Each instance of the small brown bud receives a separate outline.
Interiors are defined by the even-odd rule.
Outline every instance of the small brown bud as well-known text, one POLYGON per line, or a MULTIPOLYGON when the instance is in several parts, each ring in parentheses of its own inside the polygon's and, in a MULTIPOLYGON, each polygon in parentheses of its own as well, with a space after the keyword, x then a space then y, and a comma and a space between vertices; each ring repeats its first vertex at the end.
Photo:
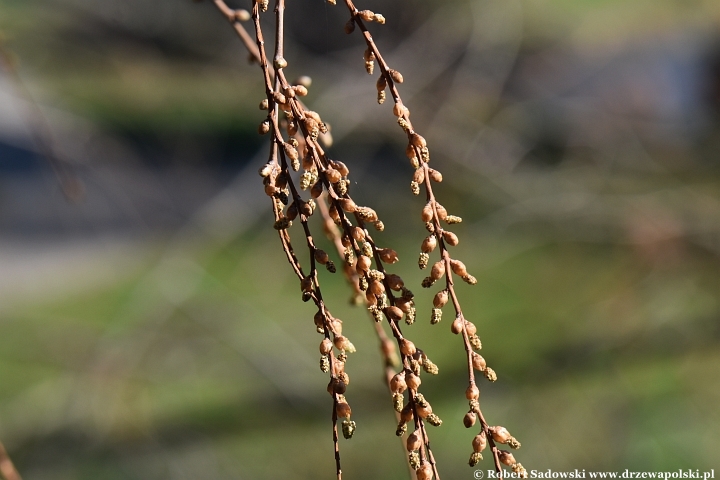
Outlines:
POLYGON ((260 125, 258 129, 258 133, 262 135, 263 135, 267 134, 270 130, 270 121, 268 120, 264 120, 260 125))
POLYGON ((436 248, 437 244, 437 239, 435 235, 433 234, 434 235, 430 235, 424 239, 421 245, 421 251, 424 253, 430 253, 436 248))
POLYGON ((336 335, 333 342, 335 347, 339 350, 346 350, 350 344, 350 342, 347 337, 346 337, 342 335, 336 335))
POLYGON ((403 83, 403 77, 399 71, 393 69, 389 69, 388 72, 394 82, 401 84, 403 83))
MULTIPOLYGON (((377 280, 372 280, 369 284, 369 291, 371 292, 378 297, 385 293, 385 288, 382 282, 381 282, 377 280)), ((397 307, 393 307, 391 308, 395 308, 397 307)))
POLYGON ((423 208, 421 216, 422 221, 425 222, 429 222, 432 220, 433 216, 433 210, 431 202, 428 202, 423 208))
POLYGON ((470 384, 466 390, 466 398, 469 400, 478 400, 479 398, 480 393, 478 387, 473 383, 471 384, 470 384))
POLYGON ((415 150, 415 149, 411 143, 407 145, 406 150, 406 155, 408 159, 413 160, 413 159, 417 160, 417 156, 415 150))
POLYGON ((268 102, 267 97, 260 102, 259 107, 260 110, 268 110, 268 102))
POLYGON ((417 148, 422 148, 426 147, 426 140, 420 135, 416 133, 415 133, 411 135, 410 141, 413 146, 417 148))
POLYGON ((433 480, 433 472, 432 468, 429 463, 426 462, 419 467, 415 472, 418 480, 433 480))
POLYGON ((384 223, 381 221, 379 220, 375 222, 374 221, 373 225, 376 230, 380 232, 384 231, 384 223))
POLYGON ((401 394, 407 389, 407 385, 405 379, 405 375, 402 371, 392 377, 389 385, 391 392, 401 394))
POLYGON ((346 385, 342 381, 337 378, 333 378, 328 385, 327 390, 331 395, 336 394, 341 395, 345 393, 346 389, 346 385))
POLYGON ((314 256, 316 261, 321 264, 325 265, 329 260, 329 256, 325 251, 320 249, 316 249, 315 252, 314 256))
POLYGON ((433 300, 433 304, 436 308, 440 308, 444 307, 447 303, 449 299, 449 297, 448 290, 440 290, 435 296, 433 300))
POLYGON ((284 105, 287 101, 287 98, 280 92, 274 92, 273 94, 273 98, 276 103, 280 105, 284 105))
POLYGON ((511 466, 517 463, 512 453, 511 453, 507 451, 500 450, 498 453, 498 458, 500 462, 508 466, 511 466))
POLYGON ((402 422, 407 423, 413 420, 413 411, 410 403, 408 402, 403 408, 401 412, 400 413, 400 417, 402 422))
POLYGON ((308 276, 305 276, 301 281, 301 290, 304 292, 311 292, 313 288, 313 281, 312 277, 308 276))
POLYGON ((417 430, 408 436, 406 443, 407 451, 409 452, 419 450, 422 445, 421 437, 421 433, 417 430))
POLYGON ((374 18, 374 21, 382 25, 383 24, 385 24, 385 19, 383 15, 381 14, 375 14, 373 20, 374 18))
POLYGON ((337 416, 341 418, 349 418, 351 415, 351 410, 350 405, 344 402, 342 402, 337 404, 336 408, 337 416))
POLYGON ((499 443, 504 444, 508 442, 512 438, 513 438, 509 431, 505 427, 499 426, 495 426, 493 427, 489 427, 488 430, 495 441, 499 443))
POLYGON ((373 21, 375 15, 373 11, 367 10, 362 10, 357 13, 357 15, 365 21, 369 22, 373 21))
POLYGON ((356 269, 359 275, 362 275, 370 270, 371 264, 371 259, 364 255, 360 255, 357 260, 356 269))
POLYGON ((426 402, 422 403, 423 404, 418 403, 416 406, 416 410, 419 416, 424 419, 428 417, 428 416, 432 414, 432 408, 430 404, 426 402))
POLYGON ((380 259, 384 262, 389 264, 393 264, 397 262, 398 258, 397 254, 394 250, 387 248, 379 249, 378 252, 380 259))
POLYGON ((325 174, 327 177, 329 182, 334 184, 341 180, 342 176, 338 171, 331 167, 326 169, 325 174))
POLYGON ((466 320, 464 324, 464 327, 468 335, 471 336, 476 335, 477 331, 477 329, 475 325, 471 322, 466 320))
POLYGON ((443 238, 445 242, 451 246, 455 246, 458 245, 459 241, 457 235, 452 232, 448 231, 444 231, 443 234, 443 238))
POLYGON ((413 175, 413 181, 417 182, 418 184, 422 184, 424 181, 425 177, 424 173, 424 169, 419 168, 417 169, 416 169, 413 175))
POLYGON ((453 322, 451 326, 451 329, 452 333, 457 334, 461 333, 463 330, 465 320, 461 316, 457 316, 455 320, 453 322))
POLYGON ((466 428, 471 428, 476 422, 476 416, 474 412, 467 412, 463 419, 463 423, 466 428))
POLYGON ((437 280, 444 276, 445 272, 445 261, 443 260, 439 260, 439 261, 435 263, 432 267, 431 271, 430 276, 433 280, 437 280))
POLYGON ((238 21, 242 22, 250 20, 251 16, 249 12, 247 10, 243 9, 239 9, 235 10, 235 20, 238 21))
POLYGON ((352 34, 355 29, 355 24, 353 18, 350 18, 346 23, 344 27, 344 30, 346 34, 352 34))
POLYGON ((347 199, 343 198, 344 199, 339 199, 338 202, 343 211, 347 212, 348 213, 353 213, 357 210, 357 206, 356 205, 351 199, 347 199))
POLYGON ((421 380, 419 376, 411 372, 406 372, 405 374, 405 378, 407 386, 411 389, 417 391, 417 390, 421 383, 421 380))
POLYGON ((491 382, 495 382, 497 380, 497 376, 495 371, 491 368, 487 367, 484 372, 483 372, 487 380, 491 382))
POLYGON ((457 275, 463 277, 467 275, 467 271, 466 267, 462 261, 458 260, 450 260, 450 264, 453 272, 457 275))
POLYGON ((385 278, 390 288, 395 291, 400 291, 404 287, 404 283, 401 277, 397 275, 393 274, 385 274, 385 278))
MULTIPOLYGON (((399 321, 401 318, 402 320, 403 312, 399 307, 395 306, 390 306, 385 309, 385 312, 388 317, 389 318, 394 321, 399 321)), ((404 343, 407 340, 403 340, 404 343)), ((412 342, 409 343, 412 345, 412 342)), ((403 353, 405 353, 404 350, 403 353)), ((401 346, 403 345, 402 343, 401 346)))
POLYGON ((323 183, 321 181, 317 181, 312 187, 310 191, 311 197, 315 198, 319 198, 322 193, 324 189, 323 183))
POLYGON ((332 349, 333 344, 331 340, 328 338, 324 338, 322 342, 320 344, 319 350, 322 355, 326 355, 330 353, 332 349))
POLYGON ((382 75, 381 74, 376 83, 376 88, 378 92, 384 92, 387 86, 386 78, 382 75))
POLYGON ((405 116, 407 109, 401 102, 396 102, 393 107, 393 114, 398 117, 405 116))
POLYGON ((295 85, 293 88, 295 92, 296 95, 302 97, 302 96, 306 96, 308 93, 308 91, 306 87, 302 85, 295 85))
POLYGON ((479 371, 484 371, 487 365, 485 360, 482 356, 478 354, 473 352, 472 359, 473 368, 479 371))
POLYGON ((487 444, 487 438, 484 431, 480 433, 473 438, 472 444, 474 452, 481 453, 486 448, 487 444))
MULTIPOLYGON (((400 349, 403 354, 409 356, 415 354, 416 350, 416 348, 413 342, 407 339, 402 339, 400 343, 400 349)), ((391 308, 398 308, 396 307, 389 307, 388 310, 391 308)))
POLYGON ((442 174, 438 171, 433 169, 429 169, 430 178, 435 182, 438 183, 442 182, 442 174))

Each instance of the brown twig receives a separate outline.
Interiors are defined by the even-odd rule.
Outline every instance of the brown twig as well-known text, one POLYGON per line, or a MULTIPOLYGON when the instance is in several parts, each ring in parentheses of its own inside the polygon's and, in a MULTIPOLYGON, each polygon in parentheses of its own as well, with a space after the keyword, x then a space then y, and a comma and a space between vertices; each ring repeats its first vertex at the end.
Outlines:
POLYGON ((23 480, 15 467, 4 446, 0 441, 0 472, 5 480, 23 480))

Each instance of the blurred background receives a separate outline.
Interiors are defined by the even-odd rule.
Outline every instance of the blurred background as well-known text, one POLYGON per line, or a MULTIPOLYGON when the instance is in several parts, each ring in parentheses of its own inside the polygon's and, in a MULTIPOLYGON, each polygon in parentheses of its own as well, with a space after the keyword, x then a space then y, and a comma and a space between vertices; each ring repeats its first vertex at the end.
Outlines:
MULTIPOLYGON (((297 283, 283 255, 257 170, 267 156, 266 139, 256 135, 263 89, 259 71, 212 2, 125 0, 0 0, 0 29, 6 61, 0 68, 0 436, 25 479, 234 479, 331 478, 334 473, 326 375, 320 373, 312 305, 301 303, 297 283), (49 144, 62 173, 80 179, 85 193, 68 202, 45 154, 49 144)), ((401 92, 416 127, 429 141, 433 166, 445 174, 438 196, 449 211, 465 219, 455 230, 462 242, 453 251, 479 280, 476 287, 457 287, 466 316, 477 324, 488 363, 500 375, 496 384, 481 383, 483 410, 490 423, 504 425, 524 444, 515 456, 529 470, 629 470, 717 469, 720 444, 720 37, 720 3, 714 0, 447 0, 365 0, 359 6, 383 13, 388 24, 369 27, 389 63, 406 77, 401 92)), ((416 259, 425 232, 419 217, 422 199, 411 196, 404 140, 388 105, 377 106, 374 80, 364 72, 361 37, 342 33, 347 9, 316 0, 287 4, 287 73, 313 77, 307 103, 332 125, 335 142, 329 155, 350 165, 353 197, 376 209, 388 227, 376 240, 399 251, 397 270, 416 293, 420 320, 405 331, 439 366, 441 375, 423 380, 423 391, 445 423, 429 433, 444 478, 472 478, 467 464, 474 432, 464 429, 464 351, 447 322, 429 325, 430 291, 421 291, 416 259)), ((406 478, 406 469, 370 320, 362 309, 351 308, 343 279, 322 275, 325 297, 359 351, 349 359, 349 399, 358 428, 354 438, 341 444, 346 478, 406 478)))

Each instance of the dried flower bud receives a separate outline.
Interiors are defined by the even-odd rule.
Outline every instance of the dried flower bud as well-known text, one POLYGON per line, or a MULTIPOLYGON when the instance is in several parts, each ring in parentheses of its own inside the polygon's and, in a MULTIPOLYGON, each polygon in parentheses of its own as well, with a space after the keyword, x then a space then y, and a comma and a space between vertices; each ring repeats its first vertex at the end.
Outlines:
POLYGON ((511 452, 500 450, 498 453, 498 458, 500 462, 508 466, 511 466, 517 463, 514 457, 511 452))
POLYGON ((308 276, 305 276, 301 281, 301 290, 304 292, 311 292, 313 288, 313 281, 312 277, 308 276))
POLYGON ((393 81, 399 84, 403 84, 403 77, 400 73, 399 71, 393 69, 389 69, 388 72, 393 81))
POLYGON ((475 436, 472 442, 473 450, 477 453, 481 453, 486 448, 487 444, 487 438, 485 432, 481 432, 481 433, 475 436))
POLYGON ((378 104, 383 104, 386 98, 386 94, 385 91, 379 91, 377 96, 377 100, 378 104))
POLYGON ((369 271, 371 266, 371 259, 364 255, 360 255, 357 260, 356 270, 359 275, 362 275, 369 271))
POLYGON ((384 224, 383 222, 378 220, 379 221, 374 222, 373 225, 376 230, 380 232, 384 231, 384 224))
POLYGON ((415 147, 420 149, 426 147, 426 140, 420 135, 414 132, 410 138, 410 143, 415 147))
POLYGON ((492 427, 488 427, 488 430, 494 440, 499 443, 504 444, 509 440, 513 438, 509 431, 504 427, 500 426, 494 426, 492 427))
POLYGON ((308 93, 308 91, 306 87, 302 85, 295 85, 293 88, 296 95, 302 97, 302 96, 306 96, 308 93))
POLYGON ((416 411, 419 416, 424 419, 428 417, 428 416, 432 414, 432 408, 430 404, 426 402, 425 402, 421 404, 420 403, 416 404, 416 411))
MULTIPOLYGON (((403 354, 409 356, 415 354, 416 348, 413 342, 407 339, 402 339, 400 342, 400 349, 403 354)), ((388 307, 388 312, 391 308, 395 309, 398 307, 388 307)))
POLYGON ((430 168, 429 171, 430 178, 435 182, 438 183, 442 182, 443 176, 442 178, 442 174, 438 171, 430 168))
POLYGON ((401 277, 397 275, 393 274, 385 274, 385 278, 389 287, 395 291, 400 291, 404 287, 404 283, 401 277))
POLYGON ((346 389, 346 385, 342 381, 337 378, 332 378, 328 385, 327 390, 331 395, 336 394, 341 395, 345 393, 346 389))
POLYGON ((264 120, 260 125, 258 129, 258 134, 263 135, 267 134, 270 130, 270 121, 268 120, 264 120))
POLYGON ((473 276, 469 274, 466 275, 461 278, 467 283, 471 285, 473 285, 477 284, 477 279, 473 276))
POLYGON ((353 18, 350 18, 346 23, 344 27, 344 30, 346 34, 352 34, 355 29, 355 24, 353 18))
POLYGON ((421 216, 422 221, 425 222, 429 222, 432 220, 433 216, 433 212, 432 203, 428 202, 423 208, 421 216))
MULTIPOLYGON (((476 334, 474 335, 470 335, 469 337, 469 341, 472 346, 475 350, 479 350, 483 347, 479 338, 476 334)), ((487 374, 486 372, 486 376, 487 378, 487 374)), ((487 368, 486 371, 487 373, 487 368)))
POLYGON ((394 321, 399 321, 401 318, 402 320, 403 312, 401 309, 396 306, 390 306, 385 309, 385 312, 388 317, 389 318, 394 321))
POLYGON ((349 418, 351 415, 351 409, 348 403, 342 402, 341 402, 337 404, 336 408, 337 416, 341 418, 349 418))
POLYGON ((491 382, 495 382, 497 380, 497 376, 495 371, 491 368, 487 367, 483 373, 487 380, 491 382))
POLYGON ((431 318, 431 324, 434 325, 440 322, 442 317, 442 310, 439 308, 434 308, 432 309, 431 318))
POLYGON ((381 14, 375 14, 373 20, 378 23, 382 25, 383 24, 385 24, 385 19, 383 15, 381 14))
POLYGON ((287 101, 287 98, 281 92, 277 91, 273 93, 273 98, 276 103, 280 105, 284 105, 287 101))
POLYGON ((345 336, 341 335, 336 335, 333 342, 335 347, 339 350, 346 350, 350 344, 350 341, 345 336))
POLYGON ((363 20, 368 22, 373 21, 375 13, 369 10, 362 10, 357 13, 358 17, 359 15, 363 20))
POLYGON ((319 349, 321 354, 325 355, 329 354, 332 350, 333 342, 328 338, 324 338, 320 345, 319 349))
POLYGON ((464 324, 464 327, 468 335, 471 336, 476 335, 477 331, 477 329, 475 325, 471 322, 466 320, 464 324))
MULTIPOLYGON (((413 159, 417 162, 417 156, 415 150, 415 149, 411 143, 409 143, 406 148, 406 155, 411 162, 413 159)), ((413 166, 417 169, 419 165, 419 164, 413 166)))
POLYGON ((447 303, 449 299, 449 294, 447 289, 446 289, 439 291, 435 296, 433 300, 433 304, 435 308, 440 308, 444 307, 447 303))
POLYGON ((312 187, 310 191, 311 197, 314 198, 319 198, 323 191, 324 187, 321 181, 317 181, 312 187))
POLYGON ((480 393, 478 387, 473 383, 471 383, 466 390, 466 398, 469 400, 478 400, 479 398, 480 393))
POLYGON ((438 242, 436 237, 433 233, 424 239, 421 245, 421 251, 424 253, 431 253, 436 247, 438 242))
POLYGON ((268 107, 268 102, 267 97, 260 102, 259 107, 260 110, 268 110, 269 106, 268 107))
POLYGON ((364 255, 371 258, 373 257, 373 252, 372 245, 368 242, 364 243, 363 243, 361 248, 363 255, 364 255))
POLYGON ((443 233, 443 237, 446 243, 450 245, 450 246, 454 246, 458 245, 459 241, 457 235, 452 232, 448 231, 444 231, 443 233))
MULTIPOLYGON (((369 291, 371 292, 378 297, 385 293, 385 288, 382 282, 381 282, 377 280, 372 280, 369 284, 369 291)), ((393 307, 391 308, 395 308, 397 307, 393 307)))
POLYGON ((398 258, 397 254, 394 250, 387 248, 382 249, 378 249, 378 253, 380 258, 384 263, 393 264, 397 262, 398 258))
POLYGON ((439 219, 442 221, 446 220, 447 216, 447 211, 443 206, 438 203, 436 203, 436 209, 439 219))
POLYGON ((406 116, 407 108, 399 101, 394 104, 393 109, 393 114, 398 117, 405 116, 406 116))
POLYGON ((407 423, 413 420, 413 411, 410 403, 408 402, 403 408, 400 413, 400 417, 402 422, 407 423))
POLYGON ((382 75, 381 74, 376 83, 376 88, 378 92, 384 92, 387 86, 387 82, 384 76, 382 75))
POLYGON ((520 463, 516 463, 511 466, 511 468, 512 472, 516 474, 517 478, 526 479, 528 478, 528 474, 525 468, 520 463))
POLYGON ((436 364, 433 363, 428 357, 424 357, 422 365, 424 371, 429 374, 433 375, 437 375, 439 373, 439 369, 436 364))
POLYGON ((423 288, 429 288, 433 286, 436 280, 436 279, 433 278, 429 276, 427 277, 425 277, 422 282, 421 285, 423 288))
POLYGON ((467 276, 467 272, 466 267, 462 261, 458 260, 450 260, 450 264, 453 272, 457 275, 463 277, 467 276))
POLYGON ((417 480, 433 480, 433 472, 432 468, 429 463, 424 463, 415 471, 417 480))
POLYGON ((457 334, 461 333, 463 330, 464 325, 465 321, 461 316, 457 316, 453 322, 451 326, 451 329, 452 333, 457 334))
POLYGON ((433 280, 437 280, 444 276, 445 272, 445 260, 440 260, 432 266, 430 276, 433 280))
POLYGON ((421 436, 422 434, 418 431, 420 430, 416 430, 408 436, 406 443, 407 451, 409 452, 416 451, 420 449, 422 445, 421 436))
POLYGON ((481 372, 485 370, 487 366, 485 360, 482 356, 478 354, 473 352, 472 358, 472 362, 473 368, 481 372))
POLYGON ((398 425, 396 431, 396 436, 400 437, 404 435, 407 431, 407 427, 406 423, 401 421, 398 425))
POLYGON ((389 385, 391 392, 397 394, 401 394, 407 389, 407 385, 405 379, 405 375, 402 371, 392 377, 390 381, 389 385))
POLYGON ((462 218, 458 216, 452 215, 448 215, 445 220, 446 223, 449 224, 457 224, 462 222, 462 218))
POLYGON ((474 412, 467 412, 463 419, 463 423, 466 428, 470 428, 475 425, 476 420, 476 416, 474 412))
POLYGON ((406 372, 405 374, 405 378, 407 386, 411 389, 417 391, 417 390, 421 383, 421 380, 419 376, 411 372, 406 372))

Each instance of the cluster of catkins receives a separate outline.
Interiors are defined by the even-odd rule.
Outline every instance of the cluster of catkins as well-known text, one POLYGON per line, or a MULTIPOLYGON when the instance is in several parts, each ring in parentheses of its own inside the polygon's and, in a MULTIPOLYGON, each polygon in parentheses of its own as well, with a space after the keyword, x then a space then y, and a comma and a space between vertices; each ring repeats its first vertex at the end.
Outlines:
MULTIPOLYGON (((411 326, 417 318, 413 294, 398 275, 388 272, 386 268, 399 260, 393 249, 378 247, 367 226, 382 232, 385 226, 373 209, 355 204, 350 194, 349 168, 343 163, 329 158, 324 149, 331 145, 330 127, 317 113, 307 109, 300 99, 308 93, 310 78, 302 77, 291 84, 285 78, 284 69, 289 65, 283 56, 283 30, 284 0, 275 0, 275 49, 272 66, 268 62, 259 16, 269 8, 268 0, 254 0, 252 12, 231 9, 221 0, 212 1, 232 24, 263 72, 266 94, 259 107, 268 114, 259 127, 259 133, 272 136, 269 162, 260 169, 266 194, 271 198, 275 219, 274 228, 278 231, 285 255, 299 280, 303 302, 313 301, 317 308, 314 318, 315 327, 323 337, 319 347, 321 370, 329 375, 328 391, 333 399, 333 434, 337 475, 341 477, 337 426, 339 422, 344 438, 352 438, 356 428, 351 409, 345 396, 350 379, 345 370, 346 361, 355 348, 343 331, 342 322, 331 314, 322 295, 317 272, 318 263, 334 274, 337 268, 328 253, 316 247, 308 219, 318 211, 323 216, 324 233, 335 242, 346 278, 351 282, 358 303, 364 303, 375 322, 387 368, 396 367, 387 374, 389 388, 398 419, 396 435, 406 437, 408 462, 419 480, 440 478, 431 448, 426 425, 440 426, 442 422, 420 390, 421 373, 438 374, 438 367, 401 331, 401 321, 411 326), (309 253, 309 271, 304 270, 291 244, 290 227, 299 220, 309 253), (253 19, 256 38, 250 37, 240 22, 253 19), (386 323, 395 342, 391 342, 380 325, 386 323)), ((358 11, 350 0, 344 0, 351 16, 344 29, 349 34, 359 28, 367 45, 363 58, 367 74, 374 74, 376 61, 381 72, 377 82, 378 103, 385 103, 388 91, 394 102, 393 112, 408 138, 406 153, 415 170, 411 183, 412 194, 419 195, 423 185, 427 199, 420 216, 430 234, 422 241, 418 264, 421 269, 430 268, 429 274, 420 284, 427 289, 444 280, 445 285, 434 297, 430 317, 431 325, 440 323, 445 305, 452 303, 455 315, 450 331, 462 336, 468 363, 468 386, 465 393, 470 407, 462 422, 470 429, 479 421, 481 430, 472 441, 471 467, 476 465, 487 447, 491 449, 496 470, 502 473, 502 465, 510 466, 517 475, 526 476, 525 470, 508 451, 500 450, 497 443, 518 449, 520 444, 504 427, 488 425, 479 407, 480 392, 475 381, 475 369, 492 382, 496 380, 496 374, 477 351, 482 347, 475 325, 464 317, 454 287, 454 274, 470 285, 478 283, 461 261, 451 257, 447 247, 459 244, 458 236, 444 227, 462 222, 459 217, 449 214, 433 195, 432 182, 442 182, 441 172, 429 167, 430 153, 424 138, 413 129, 408 108, 404 106, 396 87, 403 79, 402 74, 386 65, 364 22, 386 23, 383 15, 366 10, 358 11), (430 265, 432 252, 439 252, 439 259, 430 265)))

